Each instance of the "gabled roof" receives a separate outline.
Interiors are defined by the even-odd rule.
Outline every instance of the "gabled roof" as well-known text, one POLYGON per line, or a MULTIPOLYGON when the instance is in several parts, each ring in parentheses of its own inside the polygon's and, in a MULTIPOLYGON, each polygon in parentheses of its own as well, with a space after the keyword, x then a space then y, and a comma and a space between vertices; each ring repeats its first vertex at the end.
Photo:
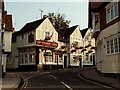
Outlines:
POLYGON ((58 30, 57 28, 56 30, 58 33, 58 40, 64 42, 68 41, 67 40, 74 31, 78 26, 79 25, 74 25, 76 26, 73 26, 69 28, 58 30))
POLYGON ((46 18, 45 18, 35 21, 27 23, 19 32, 19 34, 31 31, 36 29, 46 18))
POLYGON ((85 35, 88 30, 88 28, 84 28, 86 29, 80 30, 80 31, 83 38, 84 38, 85 35))
POLYGON ((62 30, 63 34, 66 39, 69 38, 69 37, 74 31, 78 26, 79 25, 74 25, 76 26, 73 26, 69 28, 64 29, 62 30))

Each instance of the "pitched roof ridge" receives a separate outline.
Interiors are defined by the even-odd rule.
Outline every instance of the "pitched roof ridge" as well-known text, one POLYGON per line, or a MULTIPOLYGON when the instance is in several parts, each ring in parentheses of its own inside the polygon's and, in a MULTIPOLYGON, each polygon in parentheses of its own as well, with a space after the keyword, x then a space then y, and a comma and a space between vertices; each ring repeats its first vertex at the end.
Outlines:
POLYGON ((31 31, 36 29, 46 18, 42 18, 44 19, 40 19, 30 22, 27 23, 20 29, 19 34, 22 33, 31 31))
POLYGON ((41 18, 43 19, 39 19, 32 21, 31 21, 25 24, 29 24, 40 21, 47 19, 45 18, 41 18))

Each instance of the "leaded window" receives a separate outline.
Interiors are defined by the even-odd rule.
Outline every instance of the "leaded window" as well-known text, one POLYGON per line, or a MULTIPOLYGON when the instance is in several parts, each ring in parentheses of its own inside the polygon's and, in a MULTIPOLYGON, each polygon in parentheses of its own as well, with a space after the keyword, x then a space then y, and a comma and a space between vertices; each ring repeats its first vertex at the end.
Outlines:
POLYGON ((111 48, 111 53, 114 53, 114 50, 113 39, 110 40, 111 48))
POLYGON ((107 54, 110 54, 110 43, 111 42, 107 41, 107 54))
POLYGON ((115 38, 114 41, 115 52, 118 52, 118 38, 115 38))

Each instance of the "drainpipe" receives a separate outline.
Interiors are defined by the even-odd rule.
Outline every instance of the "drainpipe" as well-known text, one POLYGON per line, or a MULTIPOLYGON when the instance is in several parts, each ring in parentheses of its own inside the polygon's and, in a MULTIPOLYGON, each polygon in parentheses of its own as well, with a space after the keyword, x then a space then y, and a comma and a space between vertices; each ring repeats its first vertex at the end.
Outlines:
MULTIPOLYGON (((2 73, 3 73, 3 70, 2 69, 4 68, 2 67, 2 43, 1 43, 1 32, 0 32, 0 78, 2 78, 2 73), (2 72, 2 73, 1 72, 2 72)), ((1 31, 1 30, 0 30, 1 31)))
MULTIPOLYGON (((0 66, 1 70, 0 70, 2 73, 3 75, 3 69, 4 69, 3 65, 2 56, 2 48, 4 45, 2 42, 2 34, 4 31, 3 32, 1 28, 0 31, 0 66)), ((1 76, 1 75, 0 74, 0 76, 1 76)))

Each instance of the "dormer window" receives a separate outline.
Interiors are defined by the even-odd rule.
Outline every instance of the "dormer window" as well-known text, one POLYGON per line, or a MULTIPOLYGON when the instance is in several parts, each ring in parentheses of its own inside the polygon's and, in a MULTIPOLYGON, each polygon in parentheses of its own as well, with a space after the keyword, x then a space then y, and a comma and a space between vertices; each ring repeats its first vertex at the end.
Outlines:
POLYGON ((106 7, 106 21, 107 23, 113 20, 118 17, 118 10, 119 12, 118 7, 118 2, 113 2, 115 3, 112 3, 106 7))

